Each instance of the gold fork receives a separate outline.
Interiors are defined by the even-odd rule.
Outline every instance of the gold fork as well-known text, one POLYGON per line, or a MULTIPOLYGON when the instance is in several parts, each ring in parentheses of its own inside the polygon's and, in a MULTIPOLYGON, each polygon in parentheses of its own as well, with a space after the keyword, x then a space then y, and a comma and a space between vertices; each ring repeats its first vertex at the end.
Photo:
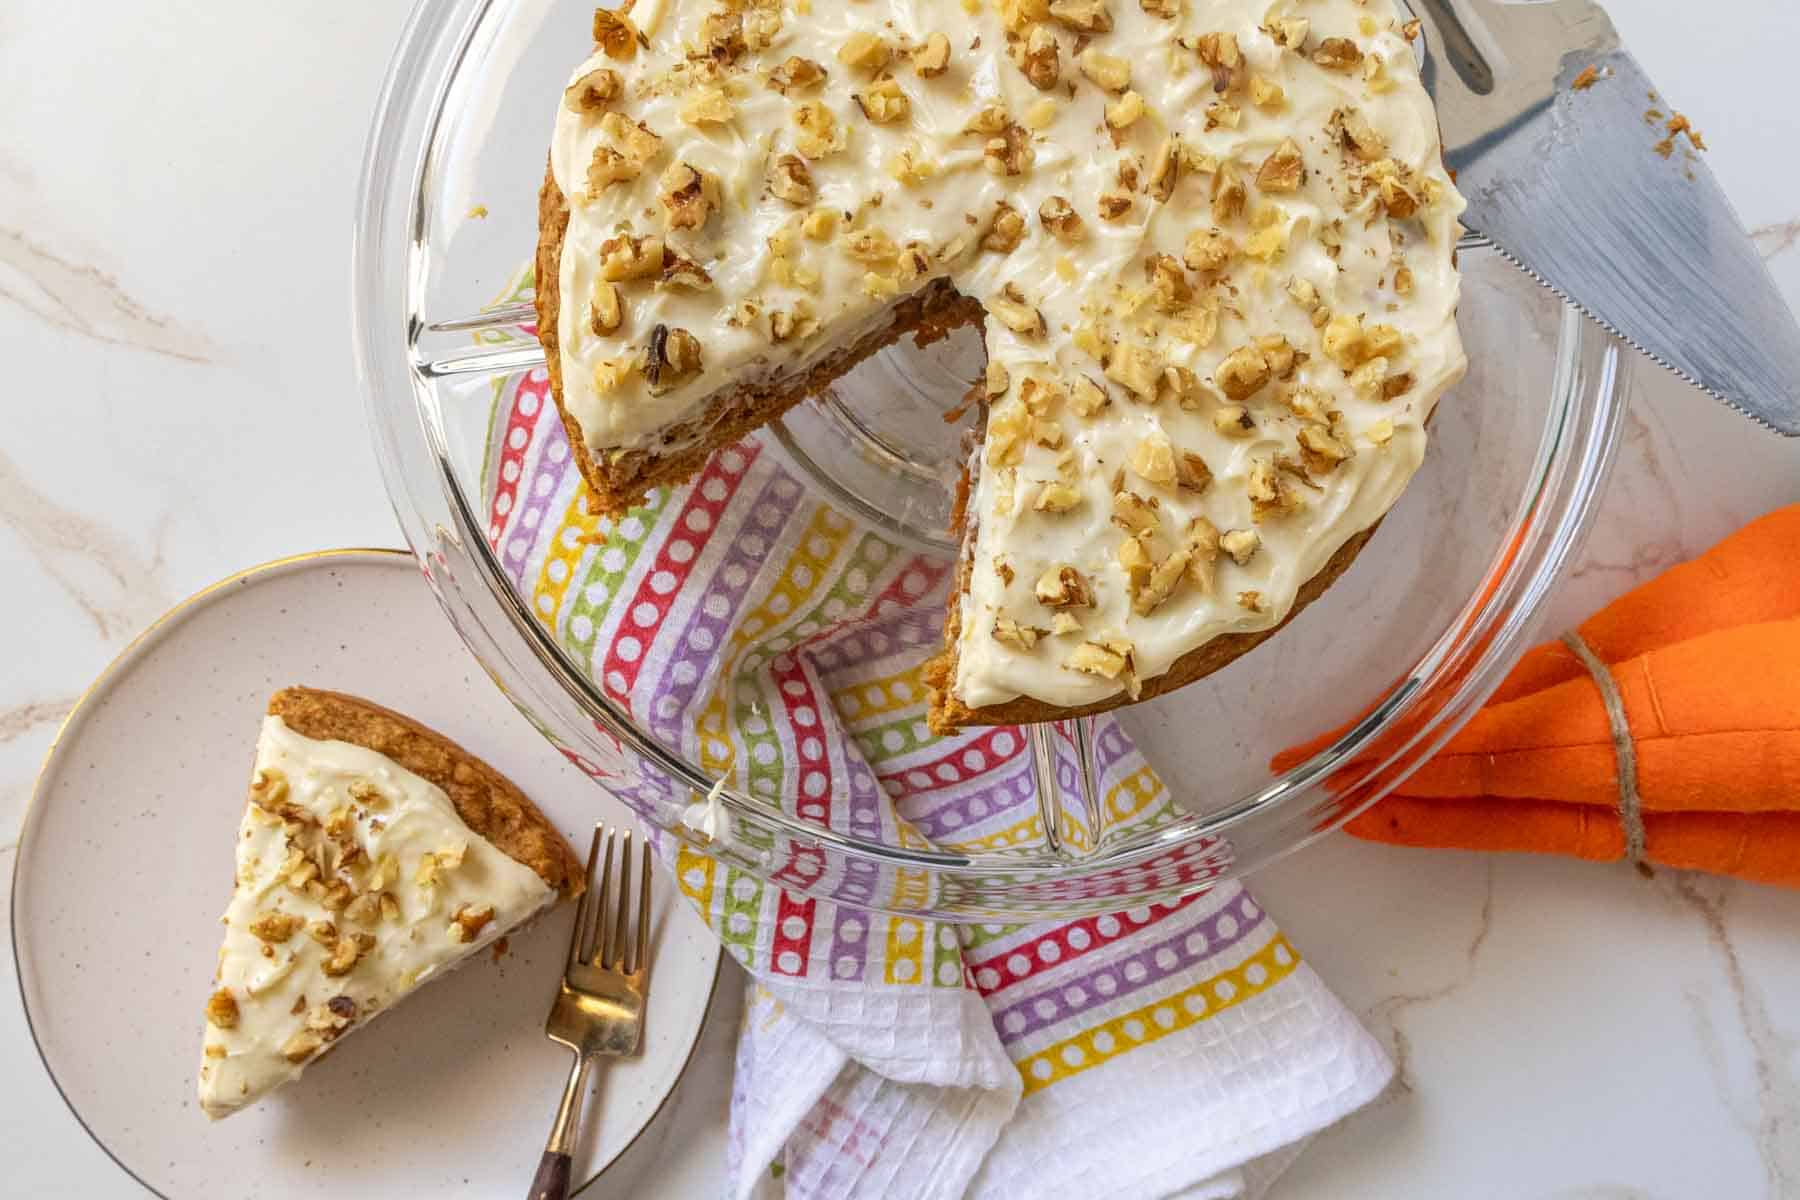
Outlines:
POLYGON ((587 889, 581 899, 571 937, 564 976, 546 1024, 547 1037, 569 1048, 575 1056, 556 1117, 529 1194, 531 1200, 562 1200, 569 1194, 572 1159, 589 1071, 596 1057, 627 1055, 637 1051, 641 1032, 650 921, 650 846, 643 842, 635 944, 628 946, 626 934, 631 924, 631 833, 625 830, 620 838, 619 877, 616 902, 610 889, 613 866, 614 832, 596 823, 587 866, 587 889))

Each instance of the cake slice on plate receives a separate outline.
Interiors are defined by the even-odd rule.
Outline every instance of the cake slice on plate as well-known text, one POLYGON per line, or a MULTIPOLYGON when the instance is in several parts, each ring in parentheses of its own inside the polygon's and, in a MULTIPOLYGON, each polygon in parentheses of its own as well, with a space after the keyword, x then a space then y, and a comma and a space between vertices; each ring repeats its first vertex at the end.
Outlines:
POLYGON ((235 882, 206 1021, 199 1085, 200 1106, 211 1119, 227 1116, 294 1078, 342 1037, 421 986, 584 885, 582 867, 563 838, 530 800, 498 772, 445 738, 399 714, 353 696, 292 687, 274 694, 263 724, 236 852, 235 882))

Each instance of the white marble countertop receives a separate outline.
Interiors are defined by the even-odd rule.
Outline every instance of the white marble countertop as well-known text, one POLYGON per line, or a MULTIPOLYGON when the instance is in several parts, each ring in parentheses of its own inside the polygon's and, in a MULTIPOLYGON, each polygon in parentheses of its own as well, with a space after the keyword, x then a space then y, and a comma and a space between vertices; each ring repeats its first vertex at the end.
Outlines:
MULTIPOLYGON (((17 829, 44 748, 75 697, 132 635, 179 598, 237 567, 316 547, 398 543, 365 431, 348 349, 348 235, 354 180, 372 104, 405 3, 297 4, 90 2, 8 7, 0 15, 0 209, 0 351, 17 366, 0 459, 0 829, 17 829)), ((1403 1081, 1386 1099, 1321 1137, 1276 1189, 1276 1200, 1426 1195, 1565 1198, 1800 1197, 1800 894, 1573 862, 1396 851, 1338 837, 1268 870, 1252 883, 1313 963, 1396 1053, 1403 1081)), ((1800 307, 1800 117, 1789 91, 1800 8, 1786 0, 1610 0, 1618 25, 1663 92, 1707 134, 1710 164, 1750 225, 1791 301, 1800 307)), ((1553 601, 1562 624, 1767 509, 1800 499, 1800 446, 1763 435, 1644 363, 1624 448, 1585 555, 1553 601)), ((37 1197, 133 1195, 137 1190, 83 1134, 39 1066, 10 979, 0 981, 0 1191, 37 1197)), ((601 1194, 653 1179, 657 1196, 717 1192, 733 1021, 722 1013, 681 1096, 601 1194)))

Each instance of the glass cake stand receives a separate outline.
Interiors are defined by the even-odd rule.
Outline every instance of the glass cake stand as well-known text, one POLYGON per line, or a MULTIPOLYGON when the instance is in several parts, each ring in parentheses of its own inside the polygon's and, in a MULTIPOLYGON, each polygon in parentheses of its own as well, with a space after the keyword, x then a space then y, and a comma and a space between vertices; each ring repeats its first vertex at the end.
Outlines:
MULTIPOLYGON (((781 696, 721 650, 684 661, 683 697, 711 697, 744 724, 725 744, 697 735, 688 708, 660 695, 646 700, 607 674, 622 648, 574 651, 547 592, 539 595, 499 539, 514 468, 503 424, 542 397, 541 355, 527 288, 548 132, 566 75, 587 47, 592 4, 564 0, 420 0, 381 95, 365 159, 354 244, 354 332, 360 373, 383 471, 406 536, 447 615, 492 679, 560 752, 624 798, 652 827, 701 845, 726 868, 862 905, 959 921, 1107 912, 1185 893, 1245 872, 1332 830, 1395 786, 1478 708, 1534 634, 1535 615, 1581 537, 1615 445, 1627 391, 1620 346, 1532 281, 1478 244, 1464 244, 1465 297, 1459 313, 1471 361, 1468 379, 1439 404, 1425 466, 1347 575, 1273 639, 1219 673, 1115 717, 993 732, 897 771, 874 767, 901 818, 874 798, 861 768, 834 755, 930 748, 920 722, 872 733, 839 704, 845 749, 832 750, 836 775, 807 766, 816 740, 764 757, 741 729, 757 730, 781 696), (1014 806, 1002 831, 982 838, 951 836, 949 815, 932 809, 937 790, 966 789, 971 773, 1005 767, 1011 789, 984 801, 1014 806), (1113 779, 1123 748, 1132 741, 1165 783, 1113 779)), ((925 348, 899 343, 855 370, 725 465, 751 454, 798 483, 774 517, 809 506, 924 565, 952 561, 948 512, 964 456, 956 410, 983 364, 974 335, 965 333, 925 348)), ((857 621, 935 625, 941 620, 942 586, 831 614, 770 644, 774 663, 818 676, 830 666, 883 644, 857 621)), ((545 560, 539 578, 606 554, 615 526, 563 531, 567 562, 545 560)), ((717 648, 764 636, 724 611, 706 642, 717 648)), ((746 519, 726 547, 754 567, 770 553, 746 519)))

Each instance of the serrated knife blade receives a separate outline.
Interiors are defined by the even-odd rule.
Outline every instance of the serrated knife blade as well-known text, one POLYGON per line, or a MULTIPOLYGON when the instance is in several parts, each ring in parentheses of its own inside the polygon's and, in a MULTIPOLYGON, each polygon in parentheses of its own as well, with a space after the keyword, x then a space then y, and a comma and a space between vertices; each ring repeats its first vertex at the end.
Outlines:
POLYGON ((1800 436, 1800 329, 1754 246, 1690 137, 1667 132, 1673 111, 1622 44, 1606 12, 1589 0, 1409 0, 1426 29, 1425 81, 1437 104, 1447 161, 1469 203, 1463 223, 1518 265, 1627 342, 1748 417, 1787 436, 1800 436))

